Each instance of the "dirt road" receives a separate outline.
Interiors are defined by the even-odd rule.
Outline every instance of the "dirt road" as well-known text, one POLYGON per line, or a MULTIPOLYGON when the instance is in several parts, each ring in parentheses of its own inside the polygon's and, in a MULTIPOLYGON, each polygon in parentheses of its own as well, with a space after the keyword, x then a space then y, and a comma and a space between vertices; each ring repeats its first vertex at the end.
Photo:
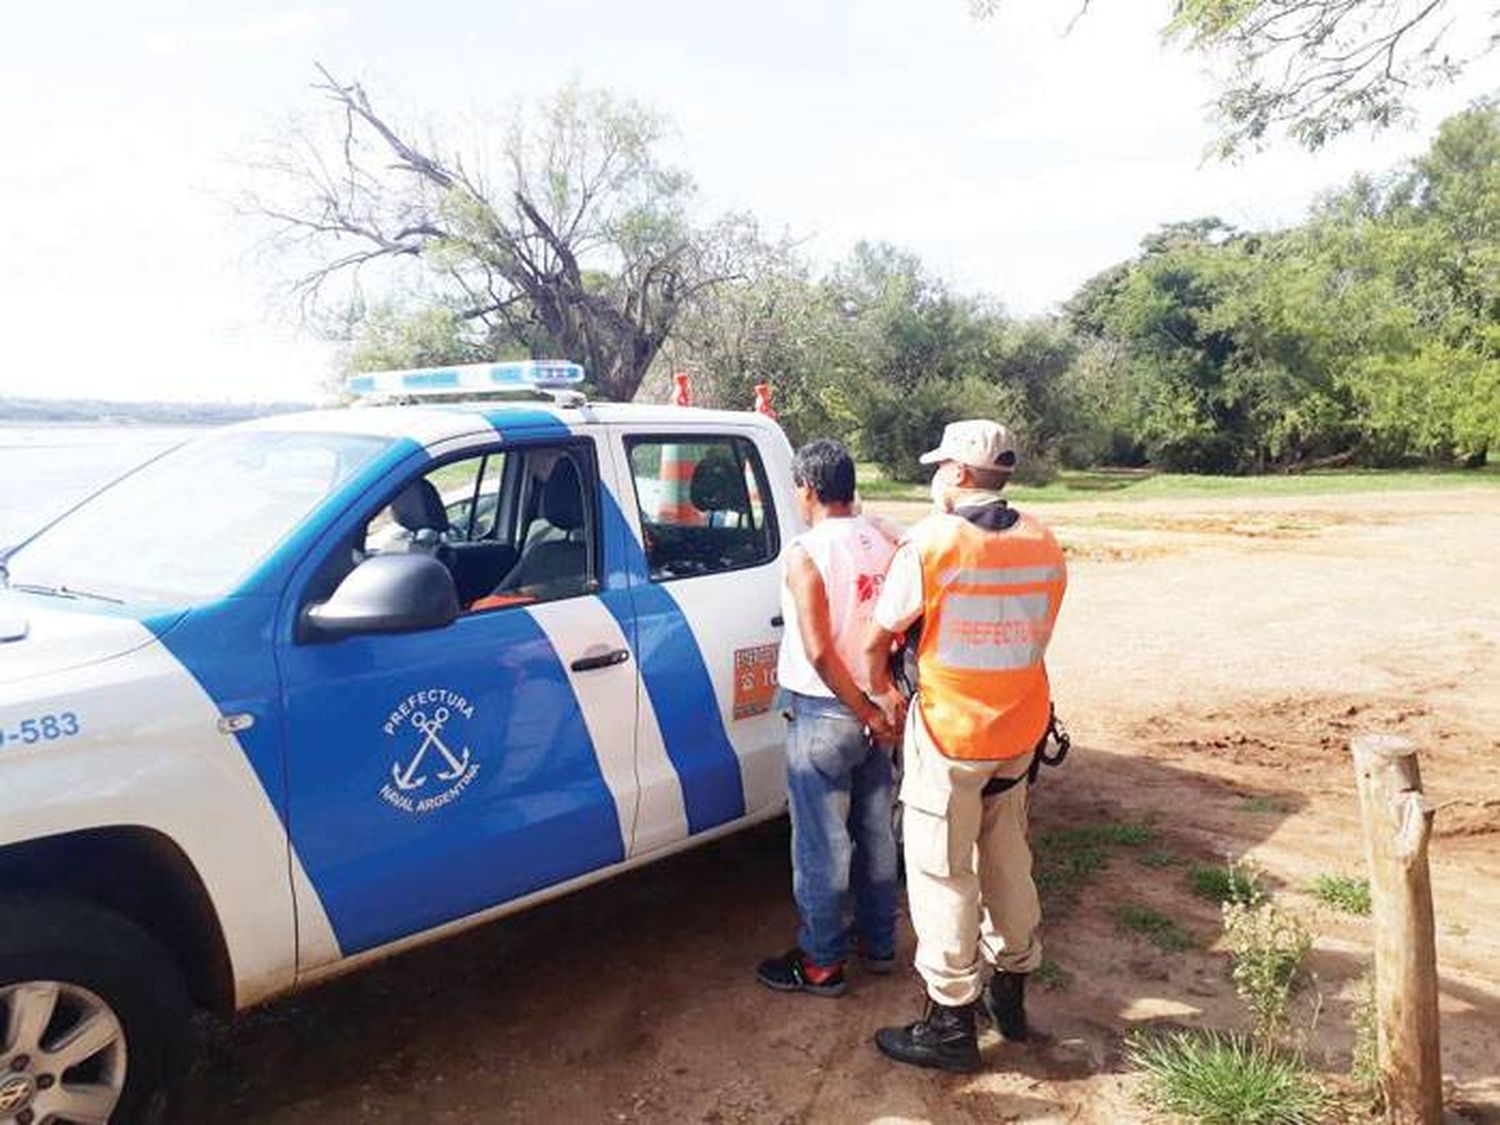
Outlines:
POLYGON ((1050 658, 1058 699, 1080 747, 1035 793, 1035 835, 1110 823, 1149 828, 1148 843, 1103 849, 1104 868, 1083 882, 1048 885, 1048 956, 1058 969, 1031 1005, 1048 1038, 1024 1049, 985 1039, 988 1073, 961 1079, 888 1066, 869 1043, 874 1027, 910 1018, 920 1001, 914 977, 863 978, 839 1001, 769 994, 751 979, 756 959, 786 947, 793 930, 783 824, 763 828, 436 946, 207 1031, 203 1062, 187 1088, 187 1120, 229 1122, 594 1122, 1145 1121, 1122 1063, 1123 1035, 1145 1022, 1236 1028, 1245 1019, 1226 977, 1216 907, 1190 893, 1187 865, 1249 855, 1315 927, 1316 1025, 1306 1045, 1311 1062, 1331 1074, 1348 1068, 1351 1010, 1368 957, 1367 923, 1318 906, 1302 889, 1317 874, 1359 874, 1359 824, 1345 742, 1355 730, 1398 730, 1419 741, 1428 792, 1442 804, 1432 854, 1439 934, 1445 1068, 1453 1077, 1451 1106, 1473 1121, 1500 1120, 1500 804, 1500 492, 1482 489, 1323 498, 1066 504, 1039 511, 1059 529, 1072 555, 1072 585, 1050 658), (1146 906, 1173 920, 1194 947, 1169 954, 1120 928, 1120 908, 1146 906))

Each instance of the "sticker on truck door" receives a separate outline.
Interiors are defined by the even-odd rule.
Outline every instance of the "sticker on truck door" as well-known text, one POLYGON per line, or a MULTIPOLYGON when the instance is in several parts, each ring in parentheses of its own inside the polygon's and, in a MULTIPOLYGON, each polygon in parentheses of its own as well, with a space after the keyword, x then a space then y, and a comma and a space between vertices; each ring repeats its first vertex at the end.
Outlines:
POLYGON ((463 737, 462 726, 474 718, 474 706, 462 695, 443 688, 412 693, 394 709, 383 727, 385 735, 399 740, 401 749, 390 770, 391 782, 383 785, 379 795, 392 806, 407 813, 424 814, 452 803, 468 788, 480 770, 479 763, 471 761, 471 751, 463 737))
POLYGON ((734 654, 735 672, 734 720, 741 720, 769 712, 772 708, 777 686, 776 672, 779 646, 774 643, 737 650, 734 654))

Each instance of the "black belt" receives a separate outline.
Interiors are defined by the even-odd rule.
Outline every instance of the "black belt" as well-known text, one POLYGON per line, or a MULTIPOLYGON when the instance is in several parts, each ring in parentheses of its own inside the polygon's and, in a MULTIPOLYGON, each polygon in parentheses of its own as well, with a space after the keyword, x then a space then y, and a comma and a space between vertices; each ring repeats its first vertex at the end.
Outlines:
POLYGON ((1032 759, 1026 772, 1014 778, 994 778, 981 789, 981 797, 991 797, 1007 792, 1024 781, 1029 785, 1036 783, 1042 765, 1053 766, 1061 765, 1071 748, 1071 739, 1066 729, 1057 718, 1054 705, 1050 710, 1048 727, 1034 749, 1032 759), (1047 746, 1049 741, 1055 741, 1057 747, 1054 753, 1048 755, 1047 746))

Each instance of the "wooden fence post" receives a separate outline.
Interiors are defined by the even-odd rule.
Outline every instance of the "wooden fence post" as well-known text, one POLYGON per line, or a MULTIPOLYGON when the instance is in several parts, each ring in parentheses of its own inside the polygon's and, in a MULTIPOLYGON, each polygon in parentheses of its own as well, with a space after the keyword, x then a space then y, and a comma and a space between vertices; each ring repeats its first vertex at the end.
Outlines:
POLYGON ((1367 734, 1355 737, 1350 744, 1358 786, 1371 891, 1380 1083, 1388 1121, 1401 1125, 1438 1125, 1443 1118, 1434 920, 1427 852, 1434 814, 1423 795, 1415 745, 1395 735, 1367 734))

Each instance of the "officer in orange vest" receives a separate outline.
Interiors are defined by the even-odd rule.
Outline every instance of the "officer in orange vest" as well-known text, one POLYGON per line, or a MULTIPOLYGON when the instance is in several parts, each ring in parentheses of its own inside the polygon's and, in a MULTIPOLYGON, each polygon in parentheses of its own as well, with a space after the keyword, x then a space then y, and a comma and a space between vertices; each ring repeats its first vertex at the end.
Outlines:
POLYGON ((865 640, 871 692, 892 717, 901 714, 902 699, 892 687, 888 667, 892 640, 921 622, 917 653, 918 688, 906 718, 901 802, 910 914, 917 937, 916 966, 926 985, 928 1005, 920 1021, 876 1033, 878 1049, 897 1061, 961 1072, 978 1069, 976 1003, 980 1004, 1006 1040, 1027 1038, 1023 984, 1043 958, 1036 931, 1041 916, 1027 837, 1027 770, 1050 722, 1050 698, 1044 656, 1067 584, 1063 551, 1045 525, 1011 508, 1000 494, 1017 461, 1010 431, 991 420, 970 420, 947 425, 940 446, 920 459, 937 467, 931 484, 935 512, 913 527, 893 558, 865 640))

